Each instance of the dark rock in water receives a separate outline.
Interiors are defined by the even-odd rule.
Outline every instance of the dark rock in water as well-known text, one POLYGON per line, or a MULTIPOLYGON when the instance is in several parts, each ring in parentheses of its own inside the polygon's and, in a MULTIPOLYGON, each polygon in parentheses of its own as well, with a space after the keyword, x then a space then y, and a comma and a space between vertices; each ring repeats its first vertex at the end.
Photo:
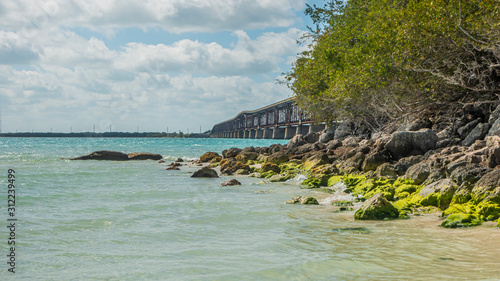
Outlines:
POLYGON ((377 193, 376 195, 364 202, 360 208, 355 213, 355 219, 362 220, 375 220, 394 219, 399 217, 399 211, 384 197, 382 193, 377 193))
POLYGON ((144 153, 129 153, 128 156, 128 160, 159 160, 163 158, 160 154, 144 153))
POLYGON ((241 185, 241 183, 235 179, 231 179, 231 180, 221 183, 221 186, 228 186, 241 185))
POLYGON ((165 169, 168 170, 179 170, 181 169, 175 166, 171 166, 165 169))
POLYGON ((198 177, 213 178, 217 178, 219 177, 216 171, 210 168, 206 167, 202 168, 202 169, 195 171, 191 177, 198 177))
POLYGON ((159 163, 163 163, 167 162, 163 159, 162 159, 157 162, 159 163))
POLYGON ((299 196, 294 198, 293 198, 285 202, 285 204, 301 204, 312 205, 316 205, 320 204, 318 202, 314 197, 309 197, 299 196))
POLYGON ((340 228, 332 229, 333 232, 345 233, 362 234, 369 234, 370 232, 367 228, 363 227, 352 227, 348 228, 340 228))
POLYGON ((200 161, 203 162, 208 162, 215 158, 216 158, 221 156, 216 152, 207 152, 200 156, 200 161))
POLYGON ((185 161, 181 158, 176 158, 178 159, 174 162, 183 162, 185 161))
POLYGON ((121 152, 102 150, 100 151, 96 151, 86 155, 72 158, 69 160, 103 160, 120 161, 124 161, 129 160, 129 158, 127 154, 121 152))
POLYGON ((222 153, 224 158, 230 158, 235 157, 243 150, 239 148, 231 148, 227 150, 223 150, 222 153))

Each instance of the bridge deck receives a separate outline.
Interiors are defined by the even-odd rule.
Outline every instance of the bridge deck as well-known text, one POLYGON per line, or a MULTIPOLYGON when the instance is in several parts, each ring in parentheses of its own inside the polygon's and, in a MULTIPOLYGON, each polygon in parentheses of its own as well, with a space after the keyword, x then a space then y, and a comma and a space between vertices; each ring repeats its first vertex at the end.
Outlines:
POLYGON ((287 139, 291 138, 297 134, 303 134, 312 131, 317 131, 325 128, 325 125, 313 125, 314 121, 309 114, 299 108, 292 97, 252 111, 243 111, 232 118, 214 125, 211 134, 212 137, 230 138, 264 138, 287 139))

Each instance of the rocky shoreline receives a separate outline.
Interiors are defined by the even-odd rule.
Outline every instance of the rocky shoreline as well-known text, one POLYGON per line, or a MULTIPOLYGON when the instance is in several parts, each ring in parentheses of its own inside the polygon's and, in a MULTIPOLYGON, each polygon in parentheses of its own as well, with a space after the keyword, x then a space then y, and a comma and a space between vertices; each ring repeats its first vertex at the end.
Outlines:
MULTIPOLYGON (((363 202, 354 215, 355 219, 403 219, 423 213, 440 212, 443 219, 441 226, 450 228, 476 226, 488 221, 495 222, 500 228, 500 107, 491 112, 480 111, 473 106, 471 111, 447 126, 427 120, 419 120, 391 133, 358 133, 348 124, 342 124, 334 129, 327 129, 322 132, 296 136, 285 145, 277 144, 266 147, 231 148, 223 151, 221 156, 215 152, 206 152, 195 163, 209 163, 208 167, 219 167, 222 175, 246 175, 266 179, 270 182, 286 181, 300 174, 308 175, 301 188, 322 188, 328 191, 339 187, 354 198, 354 203, 363 202)), ((314 198, 295 198, 286 203, 318 204, 314 198)), ((332 202, 351 206, 353 202, 332 202)))

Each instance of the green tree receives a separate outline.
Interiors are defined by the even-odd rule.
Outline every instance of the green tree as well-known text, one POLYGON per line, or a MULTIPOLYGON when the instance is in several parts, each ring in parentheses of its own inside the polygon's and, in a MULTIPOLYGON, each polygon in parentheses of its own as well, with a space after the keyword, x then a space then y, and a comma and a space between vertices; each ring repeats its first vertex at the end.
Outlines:
POLYGON ((331 1, 322 7, 308 6, 305 13, 310 16, 316 26, 310 29, 307 39, 312 40, 311 49, 300 54, 286 78, 300 106, 309 111, 318 120, 355 120, 373 128, 379 128, 392 121, 400 121, 415 115, 428 113, 437 106, 448 106, 453 103, 495 98, 499 94, 500 76, 500 0, 447 1, 443 0, 350 0, 346 1, 331 1))

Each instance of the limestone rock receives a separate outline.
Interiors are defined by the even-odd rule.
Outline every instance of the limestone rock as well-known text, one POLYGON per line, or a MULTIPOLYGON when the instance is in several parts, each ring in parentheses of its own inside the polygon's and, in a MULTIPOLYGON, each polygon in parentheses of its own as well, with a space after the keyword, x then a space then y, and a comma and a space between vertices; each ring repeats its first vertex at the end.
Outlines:
POLYGON ((351 172, 352 169, 356 170, 354 171, 359 171, 365 159, 365 154, 361 152, 357 152, 356 154, 346 160, 341 164, 340 168, 346 172, 351 172))
POLYGON ((484 200, 491 201, 495 203, 500 204, 500 170, 494 170, 484 175, 481 179, 477 181, 472 191, 472 195, 476 202, 482 201, 484 200))
POLYGON ((421 162, 411 166, 406 172, 405 174, 405 178, 412 179, 414 184, 419 185, 423 183, 431 173, 431 166, 429 161, 424 161, 426 162, 421 162))
POLYGON ((491 127, 487 135, 490 136, 500 136, 500 118, 498 118, 491 126, 491 127))
POLYGON ((377 168, 375 172, 376 176, 380 178, 383 177, 394 179, 398 177, 398 175, 395 170, 394 166, 389 163, 384 163, 377 167, 377 168))
MULTIPOLYGON (((287 162, 289 159, 289 155, 285 152, 283 151, 279 151, 281 152, 277 152, 261 160, 265 160, 265 162, 268 162, 277 164, 281 164, 287 162)), ((258 160, 262 158, 259 155, 258 160)))
POLYGON ((491 126, 487 123, 479 123, 467 136, 462 143, 463 146, 469 146, 473 144, 476 140, 482 140, 487 134, 491 126))
POLYGON ((121 152, 102 150, 101 151, 97 151, 81 156, 72 158, 69 160, 105 160, 118 161, 122 161, 129 160, 129 158, 127 154, 121 152))
POLYGON ((163 158, 160 154, 144 153, 129 153, 128 156, 128 160, 159 160, 163 158))
POLYGON ((449 207, 449 205, 457 188, 456 184, 450 179, 443 179, 441 180, 427 185, 420 191, 419 195, 423 197, 420 203, 424 206, 433 206, 438 207, 443 210, 449 207))
POLYGON ((362 165, 362 170, 365 172, 376 170, 378 166, 388 161, 387 157, 379 151, 375 151, 367 155, 362 165))
POLYGON ((222 151, 223 157, 224 158, 232 158, 237 156, 242 150, 243 149, 237 148, 230 148, 230 149, 222 151))
POLYGON ((481 121, 478 117, 478 119, 474 120, 459 128, 458 127, 457 133, 458 133, 460 137, 464 139, 480 122, 481 121))
POLYGON ((382 193, 377 193, 371 198, 365 201, 361 206, 355 213, 355 219, 362 220, 376 220, 393 219, 399 217, 399 211, 384 197, 382 193))
POLYGON ((221 157, 220 156, 217 152, 208 152, 204 153, 200 158, 200 161, 203 162, 208 162, 217 157, 221 157))
POLYGON ((304 161, 304 168, 307 170, 309 170, 322 165, 329 164, 329 159, 327 154, 323 152, 319 152, 315 153, 309 157, 304 161))
POLYGON ((437 135, 433 131, 429 129, 425 129, 414 132, 404 131, 394 133, 389 141, 385 146, 386 149, 391 152, 394 158, 398 159, 402 157, 408 156, 415 153, 420 154, 426 153, 427 151, 435 149, 438 139, 437 135))
POLYGON ((494 111, 492 111, 489 117, 488 122, 491 125, 497 120, 500 118, 500 105, 496 107, 494 111))
POLYGON ((223 182, 222 184, 221 182, 221 186, 228 186, 241 185, 241 184, 238 180, 234 179, 231 179, 231 180, 223 182))
POLYGON ((273 163, 264 163, 261 167, 261 168, 260 172, 262 173, 270 171, 274 172, 279 174, 281 171, 280 167, 277 165, 273 163))
POLYGON ((229 158, 227 159, 223 159, 220 163, 221 169, 221 173, 226 175, 230 175, 234 174, 237 170, 243 169, 247 171, 251 170, 250 169, 249 165, 243 163, 235 160, 234 158, 229 158))
POLYGON ((216 171, 213 169, 207 167, 203 167, 203 168, 194 172, 191 176, 191 177, 195 177, 212 178, 217 178, 219 177, 216 171))
POLYGON ((304 137, 304 140, 308 143, 313 143, 318 142, 320 134, 317 132, 309 132, 311 133, 307 133, 304 137))
POLYGON ((320 204, 318 202, 314 197, 309 197, 299 196, 294 198, 293 198, 285 202, 285 204, 301 204, 312 205, 316 205, 320 204))
POLYGON ((333 128, 329 128, 325 130, 320 134, 319 139, 318 141, 321 143, 327 143, 334 139, 335 134, 335 130, 333 128))
POLYGON ((248 162, 250 160, 256 160, 258 156, 258 153, 254 152, 242 151, 235 157, 236 160, 241 162, 244 163, 248 162))
POLYGON ((300 146, 307 143, 304 138, 303 135, 299 134, 297 134, 291 139, 287 145, 287 149, 292 149, 296 147, 300 146))

